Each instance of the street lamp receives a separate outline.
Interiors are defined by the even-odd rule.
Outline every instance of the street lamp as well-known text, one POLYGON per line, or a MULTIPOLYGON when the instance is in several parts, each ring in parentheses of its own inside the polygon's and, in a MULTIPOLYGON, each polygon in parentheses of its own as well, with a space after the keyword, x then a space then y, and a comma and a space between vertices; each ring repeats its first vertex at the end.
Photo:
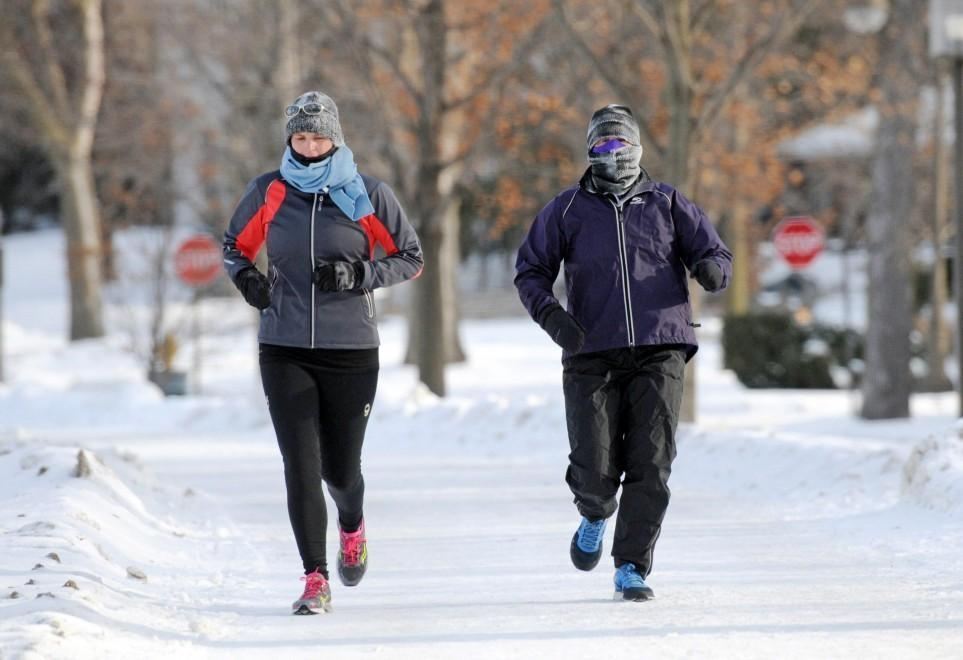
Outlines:
MULTIPOLYGON (((960 415, 963 416, 963 0, 930 0, 930 54, 933 58, 950 60, 952 64, 955 114, 954 182, 956 205, 956 250, 953 263, 956 312, 957 391, 960 397, 960 415)), ((942 139, 939 126, 937 132, 938 139, 942 139)))

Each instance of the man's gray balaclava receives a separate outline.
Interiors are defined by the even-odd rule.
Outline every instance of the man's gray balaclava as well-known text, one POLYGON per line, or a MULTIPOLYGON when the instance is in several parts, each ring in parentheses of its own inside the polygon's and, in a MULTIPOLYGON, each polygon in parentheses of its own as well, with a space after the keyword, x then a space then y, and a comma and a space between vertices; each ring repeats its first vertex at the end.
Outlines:
POLYGON ((345 144, 339 118, 338 110, 333 100, 325 94, 317 91, 309 91, 298 97, 291 105, 303 108, 287 120, 285 128, 287 141, 296 132, 312 132, 331 139, 335 146, 339 147, 345 144), (322 109, 319 114, 308 114, 302 109, 313 104, 320 105, 322 109))
POLYGON ((640 162, 643 150, 640 143, 640 132, 638 124, 629 108, 621 105, 608 105, 594 112, 589 123, 587 136, 588 160, 591 170, 593 187, 600 192, 606 192, 620 195, 629 189, 639 176, 641 172, 640 162), (594 145, 603 138, 621 138, 629 144, 613 150, 593 151, 594 145))

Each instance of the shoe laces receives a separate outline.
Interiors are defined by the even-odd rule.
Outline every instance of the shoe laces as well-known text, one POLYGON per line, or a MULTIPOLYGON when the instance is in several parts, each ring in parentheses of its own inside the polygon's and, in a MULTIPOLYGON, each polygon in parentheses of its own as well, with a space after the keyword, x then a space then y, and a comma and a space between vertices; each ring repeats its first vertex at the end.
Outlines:
POLYGON ((595 551, 598 547, 601 537, 604 532, 605 524, 605 519, 595 521, 591 521, 585 518, 579 528, 579 535, 578 546, 584 551, 595 551))
POLYGON ((317 570, 299 579, 306 583, 301 599, 310 599, 317 598, 325 589, 327 585, 327 579, 318 571, 317 570))
POLYGON ((644 586, 645 584, 644 580, 635 565, 630 563, 628 564, 624 564, 617 569, 621 575, 621 580, 623 584, 631 584, 634 586, 644 586))
POLYGON ((359 563, 366 543, 363 521, 361 525, 355 532, 350 532, 340 531, 340 539, 343 562, 346 565, 354 565, 359 563))

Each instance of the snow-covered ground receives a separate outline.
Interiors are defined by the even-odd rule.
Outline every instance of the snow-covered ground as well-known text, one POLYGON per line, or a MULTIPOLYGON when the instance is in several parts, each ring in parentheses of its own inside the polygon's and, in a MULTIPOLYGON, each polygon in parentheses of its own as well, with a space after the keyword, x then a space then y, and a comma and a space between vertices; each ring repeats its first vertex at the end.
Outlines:
MULTIPOLYGON (((103 341, 66 343, 62 239, 50 231, 7 239, 4 302, 5 384, 0 385, 0 658, 577 658, 963 658, 963 455, 953 395, 916 397, 911 420, 869 423, 853 418, 854 396, 844 392, 747 391, 719 367, 718 328, 706 322, 699 358, 699 424, 681 429, 672 485, 674 493, 651 578, 658 599, 645 603, 613 603, 610 565, 583 574, 569 566, 568 545, 578 519, 563 479, 567 451, 557 351, 532 322, 516 319, 466 323, 463 336, 471 361, 449 369, 450 396, 441 401, 418 389, 413 369, 400 364, 406 333, 399 319, 383 322, 382 378, 365 449, 370 570, 359 588, 345 589, 334 579, 334 613, 315 617, 290 617, 289 604, 300 592, 300 565, 287 519, 280 462, 257 377, 253 316, 238 298, 206 302, 202 395, 165 399, 143 379, 144 367, 125 349, 131 339, 120 329, 103 341)), ((126 312, 115 307, 110 327, 122 328, 126 312)))

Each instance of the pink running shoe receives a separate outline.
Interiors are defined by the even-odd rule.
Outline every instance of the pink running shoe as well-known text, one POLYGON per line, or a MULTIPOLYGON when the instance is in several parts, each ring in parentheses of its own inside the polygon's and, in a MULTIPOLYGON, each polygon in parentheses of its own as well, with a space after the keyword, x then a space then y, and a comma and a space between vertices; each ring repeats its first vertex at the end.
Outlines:
POLYGON ((345 586, 355 586, 360 582, 366 570, 368 556, 365 533, 365 527, 363 517, 357 530, 353 532, 344 532, 339 525, 340 547, 337 564, 339 577, 345 586))
POLYGON ((318 571, 316 570, 300 579, 306 583, 303 593, 300 598, 293 603, 292 608, 294 614, 299 615, 319 614, 331 611, 331 594, 328 580, 318 571))

